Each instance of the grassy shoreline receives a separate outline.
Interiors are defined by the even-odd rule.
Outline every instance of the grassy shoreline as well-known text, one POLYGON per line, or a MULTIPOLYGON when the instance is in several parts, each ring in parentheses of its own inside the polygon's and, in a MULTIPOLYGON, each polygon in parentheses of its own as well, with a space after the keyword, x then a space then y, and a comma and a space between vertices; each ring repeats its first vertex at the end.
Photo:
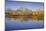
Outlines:
POLYGON ((5 16, 10 18, 14 18, 19 19, 17 18, 22 19, 35 19, 40 20, 44 20, 44 11, 20 11, 18 12, 15 11, 11 12, 5 12, 5 16))

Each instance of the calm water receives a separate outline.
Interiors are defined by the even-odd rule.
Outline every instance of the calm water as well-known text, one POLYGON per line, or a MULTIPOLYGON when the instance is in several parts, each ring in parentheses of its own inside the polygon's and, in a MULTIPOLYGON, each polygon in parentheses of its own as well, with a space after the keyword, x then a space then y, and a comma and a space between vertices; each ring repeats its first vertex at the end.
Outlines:
POLYGON ((43 28, 44 26, 44 24, 42 20, 33 20, 31 19, 27 20, 29 19, 25 20, 17 19, 16 20, 11 18, 7 18, 5 19, 6 23, 6 30, 13 30, 24 29, 37 29, 35 28, 39 29, 37 28, 43 28))

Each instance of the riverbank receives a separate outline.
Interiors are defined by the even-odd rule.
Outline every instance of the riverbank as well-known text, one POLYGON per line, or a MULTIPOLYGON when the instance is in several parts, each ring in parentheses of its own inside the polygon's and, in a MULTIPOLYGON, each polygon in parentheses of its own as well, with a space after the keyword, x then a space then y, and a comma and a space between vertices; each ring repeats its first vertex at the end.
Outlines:
POLYGON ((21 19, 35 19, 40 20, 44 20, 44 11, 20 11, 18 12, 14 11, 12 12, 5 12, 5 16, 10 18, 21 19))

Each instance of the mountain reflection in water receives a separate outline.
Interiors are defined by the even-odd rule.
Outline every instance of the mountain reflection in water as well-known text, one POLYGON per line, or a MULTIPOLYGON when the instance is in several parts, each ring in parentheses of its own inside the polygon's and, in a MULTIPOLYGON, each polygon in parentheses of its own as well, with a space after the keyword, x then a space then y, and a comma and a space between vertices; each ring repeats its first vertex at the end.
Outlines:
POLYGON ((44 27, 44 23, 43 20, 35 20, 29 19, 25 19, 21 20, 23 19, 17 19, 11 18, 7 18, 5 19, 6 23, 6 30, 13 30, 24 29, 31 29, 42 28, 44 27))

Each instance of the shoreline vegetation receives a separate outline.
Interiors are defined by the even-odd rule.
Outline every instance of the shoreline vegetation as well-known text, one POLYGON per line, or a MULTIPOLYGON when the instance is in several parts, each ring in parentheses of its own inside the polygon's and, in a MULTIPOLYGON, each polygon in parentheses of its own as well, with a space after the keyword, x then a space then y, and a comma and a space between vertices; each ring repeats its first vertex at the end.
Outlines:
POLYGON ((35 19, 40 20, 44 20, 44 11, 42 10, 38 10, 34 11, 30 10, 31 11, 27 10, 28 11, 24 10, 26 11, 22 10, 6 10, 5 14, 5 18, 6 17, 17 19, 35 19))

